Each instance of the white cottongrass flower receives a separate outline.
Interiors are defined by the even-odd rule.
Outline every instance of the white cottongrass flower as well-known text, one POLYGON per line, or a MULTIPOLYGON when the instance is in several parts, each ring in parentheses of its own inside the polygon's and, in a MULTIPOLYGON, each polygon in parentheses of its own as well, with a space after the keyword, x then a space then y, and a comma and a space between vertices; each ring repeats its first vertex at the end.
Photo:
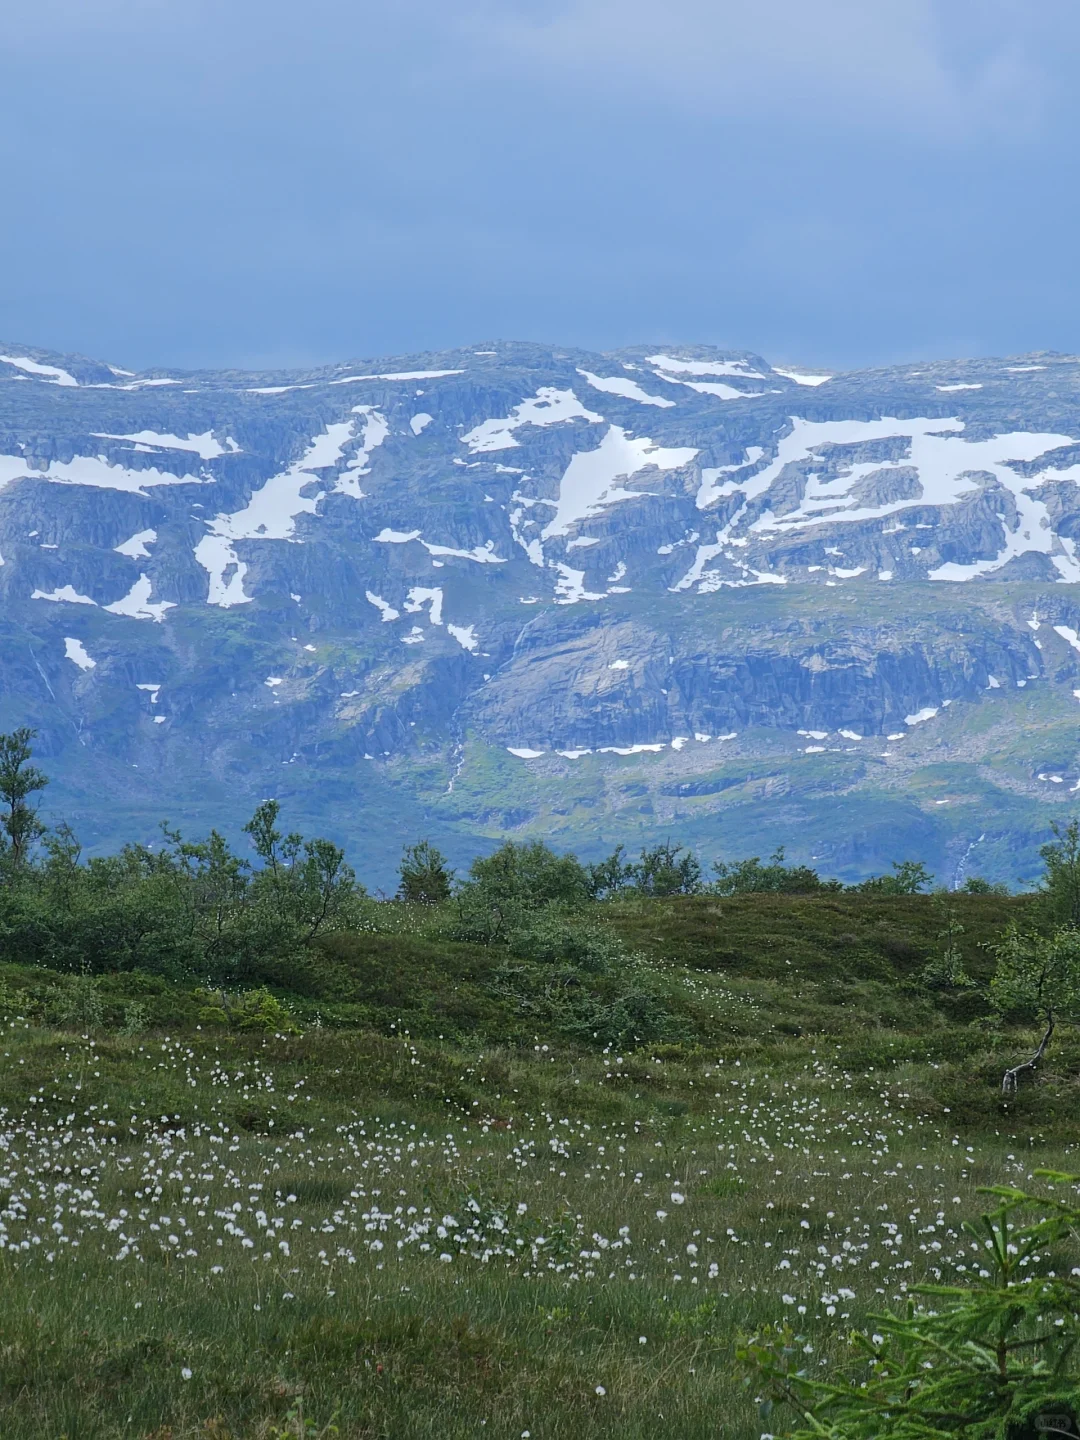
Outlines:
POLYGON ((605 1387, 599 1384, 595 1388, 595 1394, 600 1397, 604 1397, 607 1393, 605 1387))
POLYGON ((181 1370, 181 1376, 184 1381, 191 1381, 193 1373, 191 1369, 187 1367, 183 1367, 181 1370))

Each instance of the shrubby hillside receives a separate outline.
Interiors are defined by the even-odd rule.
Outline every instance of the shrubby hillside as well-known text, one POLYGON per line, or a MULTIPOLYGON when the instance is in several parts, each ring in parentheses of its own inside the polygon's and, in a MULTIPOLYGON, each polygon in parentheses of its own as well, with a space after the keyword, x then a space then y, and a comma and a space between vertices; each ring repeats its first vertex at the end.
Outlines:
POLYGON ((1076 1093, 1080 1054, 1080 827, 1061 828, 1045 847, 1039 888, 1021 896, 973 877, 960 892, 941 889, 913 857, 850 888, 777 854, 717 862, 710 870, 674 841, 586 862, 537 842, 504 844, 457 876, 430 840, 404 848, 395 899, 369 896, 334 843, 290 832, 275 801, 258 805, 239 845, 176 833, 85 858, 72 831, 41 820, 46 780, 21 732, 0 737, 0 1318, 0 1429, 5 1437, 297 1437, 706 1436, 913 1440, 946 1434, 1025 1437, 1041 1419, 1077 1415, 1076 1335, 1080 1323, 1076 1093))

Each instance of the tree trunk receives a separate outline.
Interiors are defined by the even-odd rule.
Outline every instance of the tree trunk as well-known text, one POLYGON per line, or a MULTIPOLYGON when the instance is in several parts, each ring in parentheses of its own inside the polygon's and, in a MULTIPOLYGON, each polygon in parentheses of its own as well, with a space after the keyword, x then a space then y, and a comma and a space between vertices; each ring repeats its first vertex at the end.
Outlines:
POLYGON ((1002 1093, 1006 1096, 1016 1095, 1020 1075, 1026 1072, 1034 1072, 1044 1055, 1055 1028, 1055 1022, 1052 1010, 1048 1015, 1046 1028, 1036 1052, 1025 1062, 1005 1072, 1002 1083, 1002 1093))

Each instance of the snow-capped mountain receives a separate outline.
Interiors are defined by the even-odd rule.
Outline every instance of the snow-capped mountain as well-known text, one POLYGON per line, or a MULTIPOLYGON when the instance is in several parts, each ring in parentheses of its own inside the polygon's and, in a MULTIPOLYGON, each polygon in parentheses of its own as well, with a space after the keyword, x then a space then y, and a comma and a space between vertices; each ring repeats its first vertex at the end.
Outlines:
POLYGON ((131 371, 7 343, 0 347, 0 587, 4 598, 1 725, 36 724, 55 784, 49 800, 92 842, 149 831, 160 814, 196 829, 234 827, 259 797, 278 793, 297 817, 348 840, 371 878, 388 878, 402 841, 428 833, 460 858, 504 835, 541 835, 582 849, 671 835, 710 854, 746 853, 780 843, 848 876, 918 852, 943 873, 1023 874, 1040 833, 1080 785, 1080 358, 1058 355, 929 364, 837 375, 772 366, 758 355, 693 346, 637 347, 609 354, 509 343, 285 373, 131 371))

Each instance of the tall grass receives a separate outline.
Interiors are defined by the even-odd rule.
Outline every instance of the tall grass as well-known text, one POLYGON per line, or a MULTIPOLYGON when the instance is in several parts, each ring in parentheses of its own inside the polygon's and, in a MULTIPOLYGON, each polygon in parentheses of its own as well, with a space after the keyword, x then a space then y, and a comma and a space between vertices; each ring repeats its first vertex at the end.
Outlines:
POLYGON ((976 1056, 955 1070, 912 1037, 870 1030, 844 1038, 732 1038, 707 1050, 668 1046, 592 1055, 540 1040, 530 1049, 462 1048, 398 1037, 311 1031, 304 1036, 106 1035, 49 1029, 12 1019, 0 1039, 0 1427, 4 1440, 130 1436, 264 1437, 337 1432, 354 1437, 702 1437, 756 1440, 762 1426, 732 1359, 736 1334, 788 1315, 813 1339, 813 1363, 825 1368, 849 1329, 886 1304, 901 1305, 915 1284, 977 1273, 983 1261, 959 1227, 978 1207, 979 1184, 1029 1181, 1035 1167, 1078 1168, 1071 1125, 1035 1090, 1012 1112, 992 1099, 961 1128, 946 1092, 980 1065, 976 1056))

